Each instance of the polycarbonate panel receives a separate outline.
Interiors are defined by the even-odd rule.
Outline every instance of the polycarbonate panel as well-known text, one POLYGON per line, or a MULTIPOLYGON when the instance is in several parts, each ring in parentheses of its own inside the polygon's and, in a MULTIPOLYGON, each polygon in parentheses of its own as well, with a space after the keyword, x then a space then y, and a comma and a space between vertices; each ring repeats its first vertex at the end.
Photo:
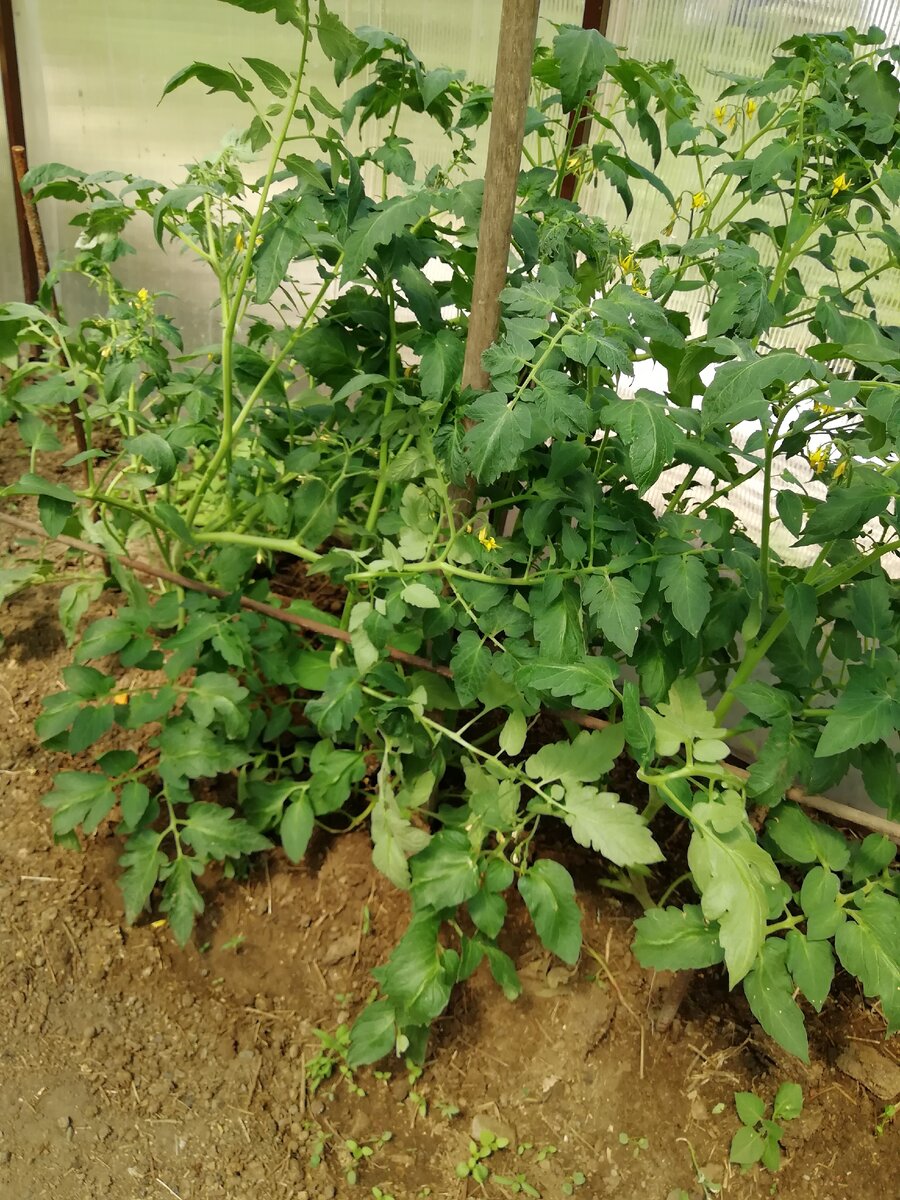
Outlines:
MULTIPOLYGON (((300 45, 297 31, 214 0, 77 0, 17 0, 15 7, 31 162, 59 161, 89 170, 110 167, 170 182, 180 177, 180 165, 214 153, 228 129, 246 125, 246 108, 228 95, 206 96, 198 84, 190 83, 158 104, 164 81, 192 60, 239 65, 242 54, 267 58, 287 68, 294 66, 300 45)), ((403 34, 426 65, 465 69, 472 78, 485 83, 493 78, 501 7, 499 0, 452 0, 446 4, 417 0, 333 0, 330 6, 349 26, 371 25, 403 34)), ((117 269, 127 285, 175 292, 179 300, 168 305, 187 326, 189 337, 207 341, 215 337, 214 288, 205 269, 172 249, 164 261, 153 247, 148 225, 136 241, 138 256, 119 263, 117 269)), ((414 153, 423 170, 446 158, 446 147, 434 122, 413 119, 400 130, 414 139, 414 153)), ((66 223, 74 210, 47 202, 41 208, 51 255, 69 248, 75 239, 66 223)), ((544 0, 541 13, 544 36, 553 35, 548 21, 582 22, 582 0, 544 0)), ((335 94, 329 68, 316 54, 309 78, 328 94, 335 94)), ((367 128, 367 142, 376 144, 382 133, 374 124, 367 128)), ((360 85, 359 79, 344 84, 344 97, 360 85)), ((70 307, 79 307, 70 288, 70 307)))

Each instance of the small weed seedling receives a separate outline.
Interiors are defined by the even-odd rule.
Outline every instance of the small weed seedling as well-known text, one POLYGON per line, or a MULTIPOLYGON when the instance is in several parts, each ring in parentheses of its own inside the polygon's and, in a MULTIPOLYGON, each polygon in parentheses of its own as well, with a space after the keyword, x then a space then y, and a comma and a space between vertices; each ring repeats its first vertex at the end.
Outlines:
POLYGON ((572 1196, 576 1190, 586 1183, 586 1177, 582 1171, 576 1171, 565 1179, 561 1189, 564 1196, 572 1196))
POLYGON ((315 1168, 319 1167, 323 1161, 327 1137, 323 1130, 319 1127, 315 1127, 313 1131, 311 1144, 309 1161, 310 1167, 315 1168))
POLYGON ((469 1177, 482 1184, 490 1177, 490 1170, 486 1161, 497 1150, 505 1149, 510 1141, 506 1138, 497 1136, 488 1130, 483 1130, 479 1135, 478 1140, 471 1139, 469 1143, 467 1160, 456 1164, 456 1175, 462 1179, 469 1177))
POLYGON ((391 1140, 393 1134, 389 1131, 385 1131, 380 1137, 359 1143, 353 1139, 345 1139, 343 1150, 349 1158, 349 1164, 345 1170, 345 1177, 349 1186, 355 1186, 358 1181, 358 1166, 374 1155, 376 1150, 391 1140))
POLYGON ((238 934, 221 945, 220 949, 224 952, 231 951, 237 953, 242 949, 247 937, 242 934, 238 934))
POLYGON ((460 1107, 450 1102, 439 1099, 436 1103, 442 1117, 450 1121, 461 1113, 460 1107))
POLYGON ((773 1119, 766 1119, 766 1103, 752 1092, 740 1092, 735 1094, 735 1104, 742 1126, 735 1134, 730 1149, 730 1161, 741 1166, 745 1171, 758 1162, 769 1172, 777 1172, 781 1164, 781 1139, 784 1133, 783 1125, 777 1123, 794 1119, 800 1115, 803 1105, 802 1090, 799 1084, 785 1083, 778 1089, 773 1106, 773 1119))
POLYGON ((418 1116, 425 1117, 427 1113, 427 1102, 423 1095, 415 1089, 414 1085, 423 1076, 423 1068, 418 1065, 411 1059, 407 1059, 405 1064, 408 1072, 408 1080, 411 1089, 408 1096, 408 1101, 414 1108, 418 1116))
POLYGON ((493 1183, 515 1195, 523 1195, 540 1199, 541 1194, 533 1185, 529 1183, 524 1173, 520 1172, 513 1176, 503 1176, 495 1173, 490 1177, 493 1183))
POLYGON ((306 1071, 310 1094, 314 1094, 322 1083, 331 1078, 336 1070, 343 1079, 350 1091, 358 1097, 364 1097, 366 1093, 355 1081, 352 1071, 346 1061, 350 1043, 350 1031, 349 1026, 341 1024, 332 1035, 321 1029, 313 1030, 322 1047, 321 1052, 307 1062, 306 1071))
POLYGON ((889 1104, 883 1110, 876 1125, 875 1136, 881 1137, 900 1110, 900 1104, 889 1104))
POLYGON ((618 1140, 621 1145, 633 1147, 633 1157, 637 1158, 641 1151, 646 1151, 649 1147, 649 1140, 645 1137, 632 1138, 624 1131, 619 1133, 618 1140))
POLYGON ((372 1186, 371 1193, 372 1200, 396 1200, 392 1193, 387 1192, 377 1186, 372 1186))

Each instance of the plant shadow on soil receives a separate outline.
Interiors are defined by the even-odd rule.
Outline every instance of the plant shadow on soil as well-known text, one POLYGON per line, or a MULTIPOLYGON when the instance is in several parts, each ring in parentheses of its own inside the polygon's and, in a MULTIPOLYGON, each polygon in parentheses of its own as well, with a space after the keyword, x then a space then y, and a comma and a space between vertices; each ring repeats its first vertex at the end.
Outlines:
POLYGON ((874 1137, 881 1101, 833 1066, 841 1049, 871 1042, 883 1055, 881 1018, 848 986, 823 1017, 810 1016, 812 1067, 781 1053, 756 1027, 743 1001, 727 994, 718 971, 698 976, 667 1033, 655 1031, 653 1015, 666 981, 640 968, 630 954, 631 907, 598 885, 595 856, 550 838, 541 851, 563 859, 577 881, 587 943, 599 954, 572 970, 544 953, 516 896, 502 941, 519 966, 525 991, 515 1004, 505 1000, 483 966, 454 996, 448 1015, 437 1023, 424 1076, 411 1082, 402 1063, 388 1063, 389 1079, 359 1071, 360 1097, 337 1072, 313 1093, 303 1071, 321 1050, 314 1032, 349 1021, 371 992, 370 968, 387 958, 407 919, 408 899, 373 871, 366 833, 317 838, 307 862, 293 867, 278 851, 255 863, 247 880, 204 879, 207 908, 190 946, 182 953, 152 916, 125 929, 115 879, 118 844, 102 827, 83 855, 55 849, 39 800, 61 762, 38 745, 31 724, 68 658, 56 630, 54 588, 12 599, 0 613, 2 685, 0 689, 0 785, 5 802, 0 855, 0 1196, 18 1200, 83 1200, 100 1195, 118 1200, 370 1197, 374 1185, 397 1199, 511 1195, 501 1186, 457 1179, 473 1121, 511 1139, 488 1163, 500 1176, 523 1176, 544 1197, 557 1197, 576 1171, 587 1178, 574 1194, 589 1197, 703 1197, 693 1163, 741 1200, 776 1194, 786 1200, 850 1200, 863 1182, 871 1200, 896 1200, 900 1135, 894 1126, 874 1137), (787 1129, 787 1163, 778 1177, 728 1171, 728 1146, 736 1127, 732 1093, 752 1089, 769 1099, 785 1079, 804 1085, 805 1113, 787 1129), (360 1143, 392 1133, 360 1167, 357 1186, 347 1183, 346 1138, 360 1143), (320 1166, 309 1165, 319 1138, 326 1139, 320 1166))

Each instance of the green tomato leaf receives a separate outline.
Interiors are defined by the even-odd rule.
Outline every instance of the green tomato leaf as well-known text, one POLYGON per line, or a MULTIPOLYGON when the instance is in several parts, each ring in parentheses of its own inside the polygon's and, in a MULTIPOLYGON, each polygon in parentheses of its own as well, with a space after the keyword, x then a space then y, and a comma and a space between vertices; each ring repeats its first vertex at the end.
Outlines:
POLYGON ((420 343, 420 355, 419 375, 422 394, 427 399, 443 402, 459 384, 466 347, 460 337, 450 329, 443 329, 434 334, 423 336, 420 343))
POLYGON ((455 830, 441 830, 432 837, 427 845, 410 860, 413 904, 416 910, 452 908, 474 896, 480 886, 480 874, 468 839, 465 834, 455 830))
POLYGON ((159 908, 167 914, 169 926, 178 944, 184 948, 191 934, 196 917, 204 911, 204 902, 194 882, 193 875, 202 871, 202 865, 184 855, 173 861, 168 869, 164 869, 165 882, 159 908))
POLYGON ((794 985, 786 965, 787 946, 784 940, 774 937, 767 940, 763 946, 756 965, 743 980, 744 991, 753 1013, 763 1028, 776 1042, 805 1063, 809 1063, 808 1042, 802 1011, 793 998, 794 985))
POLYGON ((795 984, 817 1012, 820 1012, 830 991, 834 973, 834 955, 828 940, 810 940, 796 929, 790 929, 786 935, 787 951, 786 963, 795 984))
POLYGON ((315 815, 309 797, 305 792, 301 792, 289 805, 285 811, 279 828, 279 832, 286 855, 293 862, 299 862, 305 855, 314 827, 315 815))
POLYGON ((607 68, 618 61, 618 54, 614 45, 595 29, 585 29, 572 25, 564 25, 554 40, 553 45, 554 56, 559 65, 560 89, 564 111, 571 112, 593 91, 607 68))
POLYGON ((273 844, 242 818, 234 816, 233 809, 206 802, 196 802, 189 805, 186 811, 186 819, 180 830, 180 838, 193 848, 202 859, 221 861, 228 857, 236 858, 269 848, 273 844))
POLYGON ((151 830, 146 830, 129 837, 125 843, 124 852, 118 861, 124 869, 119 879, 119 885, 123 895, 127 923, 132 924, 144 909, 158 880, 161 869, 169 862, 160 847, 164 835, 151 830))
POLYGON ((62 771, 55 776, 53 789, 42 799, 42 804, 52 810, 52 827, 55 837, 67 834, 80 825, 86 833, 93 832, 112 809, 116 801, 116 795, 109 779, 104 774, 73 771, 62 771))
POLYGON ((315 724, 320 733, 326 736, 336 735, 349 727, 362 705, 362 698, 358 673, 355 669, 343 667, 332 671, 328 678, 322 696, 309 701, 306 706, 306 713, 315 724))
POLYGON ((341 277, 343 284, 356 278, 364 267, 373 257, 378 247, 386 244, 422 219, 430 211, 431 197, 427 192, 418 192, 408 196, 391 198, 363 216, 354 224, 344 244, 344 255, 341 277))
POLYGON ((705 919, 719 923, 719 940, 723 949, 732 988, 752 967, 764 942, 768 915, 768 889, 781 882, 778 870, 770 857, 757 842, 745 815, 740 797, 733 793, 730 802, 697 802, 689 812, 693 830, 688 855, 688 862, 701 896, 701 904, 705 919), (722 830, 724 815, 735 821, 732 827, 722 830))
POLYGON ((813 821, 798 805, 787 803, 780 805, 766 823, 766 832, 785 855, 799 863, 818 863, 834 871, 842 871, 850 861, 850 849, 846 841, 839 832, 823 822, 813 821))
POLYGON ((470 705, 477 697, 491 672, 491 654, 478 634, 471 630, 461 632, 451 653, 451 665, 454 685, 460 701, 464 706, 470 705))
POLYGON ((542 942, 547 949, 569 964, 577 962, 581 947, 581 914, 575 899, 574 884, 568 872, 561 864, 549 859, 540 859, 519 877, 518 886, 542 942))
POLYGON ((900 899, 881 890, 874 890, 857 902, 856 908, 848 910, 848 919, 837 931, 835 938, 835 949, 843 967, 859 979, 867 996, 880 998, 890 1034, 900 1029, 900 899))
POLYGON ((396 1038, 396 1020, 394 1010, 389 1002, 382 999, 368 1004, 359 1015, 351 1028, 350 1035, 350 1047, 347 1058, 347 1065, 353 1070, 380 1060, 393 1050, 396 1038))
POLYGON ((646 864, 661 861, 665 857, 655 842, 649 829, 633 806, 620 801, 618 795, 581 784, 572 784, 566 787, 563 818, 569 826, 576 842, 583 846, 589 846, 619 866, 627 866, 639 863, 646 864))
POLYGON ((595 618, 604 637, 629 656, 634 649, 642 621, 639 604, 640 596, 633 584, 621 575, 611 576, 604 573, 590 577, 583 586, 583 598, 591 614, 595 618))
POLYGON ((470 469, 479 482, 489 484, 515 467, 531 433, 531 413, 524 403, 510 404, 504 394, 492 392, 481 396, 468 407, 468 416, 475 422, 464 438, 464 448, 470 469))
POLYGON ((674 971, 705 968, 722 962, 724 957, 716 926, 706 921, 699 905, 687 905, 682 910, 672 906, 661 909, 649 909, 635 923, 636 934, 632 948, 642 967, 674 971))
POLYGON ((588 710, 604 709, 611 703, 613 696, 613 683, 619 672, 612 659, 590 656, 578 662, 555 662, 540 658, 530 660, 521 666, 516 673, 516 680, 520 687, 545 692, 556 698, 569 699, 574 706, 588 710))
POLYGON ((249 694, 248 689, 240 685, 234 677, 225 673, 207 672, 195 677, 187 701, 187 707, 198 724, 206 729, 219 721, 228 738, 239 738, 246 734, 249 724, 249 712, 244 702, 249 694))
POLYGON ((700 633, 710 609, 712 591, 704 562, 694 554, 667 555, 659 560, 657 570, 666 598, 670 604, 675 618, 688 633, 695 637, 700 633))

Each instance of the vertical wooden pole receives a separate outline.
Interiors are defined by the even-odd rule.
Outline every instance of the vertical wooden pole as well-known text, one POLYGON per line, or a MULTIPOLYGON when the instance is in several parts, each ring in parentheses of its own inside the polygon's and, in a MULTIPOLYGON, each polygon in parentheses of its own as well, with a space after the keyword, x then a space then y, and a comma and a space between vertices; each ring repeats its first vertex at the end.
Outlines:
MULTIPOLYGON (((605 36, 608 29, 610 11, 612 0, 585 0, 583 28, 596 30, 605 36)), ((571 144, 573 152, 588 140, 592 120, 586 109, 582 107, 571 112, 569 116, 569 131, 575 126, 571 144)), ((574 196, 577 179, 576 173, 569 173, 564 178, 560 194, 563 199, 571 200, 574 196)))
POLYGON ((461 386, 484 390, 489 386, 489 378, 481 363, 483 353, 496 339, 499 323, 499 296, 507 280, 509 251, 524 137, 525 117, 529 93, 540 0, 503 0, 483 204, 481 217, 472 304, 461 386))
POLYGON ((25 147, 25 131, 12 6, 11 0, 0 0, 0 68, 6 123, 11 157, 14 198, 17 220, 18 242, 25 302, 33 302, 37 296, 39 285, 39 278, 26 219, 26 210, 18 183, 12 155, 13 147, 25 147))

